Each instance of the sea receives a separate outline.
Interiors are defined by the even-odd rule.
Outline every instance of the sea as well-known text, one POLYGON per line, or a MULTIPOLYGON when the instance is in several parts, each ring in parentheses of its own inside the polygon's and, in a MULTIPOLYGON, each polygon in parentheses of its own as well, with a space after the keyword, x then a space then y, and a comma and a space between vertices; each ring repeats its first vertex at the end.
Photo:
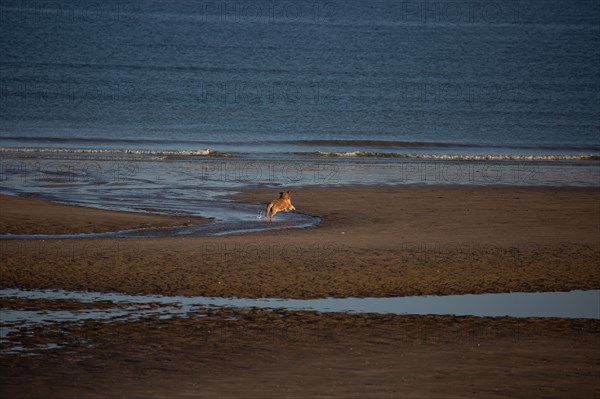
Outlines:
MULTIPOLYGON (((303 227, 319 223, 318 215, 302 214, 301 198, 293 199, 298 212, 278 214, 272 225, 262 216, 265 204, 232 202, 223 196, 248 188, 268 190, 276 197, 281 189, 300 186, 377 185, 480 185, 600 187, 600 2, 583 0, 465 1, 333 0, 232 0, 107 0, 1 0, 0 5, 0 193, 32 196, 103 209, 210 217, 216 222, 204 227, 175 229, 169 235, 223 234, 283 227, 303 227)), ((117 236, 148 236, 156 232, 110 232, 117 236)))

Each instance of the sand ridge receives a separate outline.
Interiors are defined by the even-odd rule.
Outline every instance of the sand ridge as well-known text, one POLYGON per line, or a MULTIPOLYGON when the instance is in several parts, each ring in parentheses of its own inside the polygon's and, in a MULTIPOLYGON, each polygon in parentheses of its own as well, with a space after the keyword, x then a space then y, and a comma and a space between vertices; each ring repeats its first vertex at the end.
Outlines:
MULTIPOLYGON (((598 223, 600 194, 596 189, 519 188, 507 187, 311 187, 294 190, 293 201, 299 212, 320 216, 323 222, 314 228, 277 230, 250 234, 193 238, 48 240, 0 240, 2 263, 1 275, 4 286, 77 289, 84 290, 216 296, 313 298, 331 296, 379 296, 585 289, 600 288, 600 236, 598 223)), ((266 203, 273 194, 270 190, 257 190, 234 196, 239 200, 266 203)), ((276 218, 274 223, 285 226, 285 220, 276 218)), ((114 213, 112 217, 120 221, 121 214, 114 213)))
POLYGON ((19 197, 0 194, 0 234, 48 234, 52 235, 61 234, 98 233, 141 228, 153 228, 206 223, 210 220, 196 217, 188 218, 151 214, 145 214, 130 212, 116 212, 78 206, 65 205, 34 198, 19 197))

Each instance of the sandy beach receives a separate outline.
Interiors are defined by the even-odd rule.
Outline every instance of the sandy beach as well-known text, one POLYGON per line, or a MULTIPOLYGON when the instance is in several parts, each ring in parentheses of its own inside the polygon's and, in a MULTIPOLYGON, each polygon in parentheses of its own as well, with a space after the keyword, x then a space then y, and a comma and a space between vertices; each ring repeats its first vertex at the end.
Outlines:
MULTIPOLYGON (((525 291, 556 291, 600 288, 600 206, 599 189, 490 187, 310 187, 294 190, 292 201, 299 212, 321 217, 322 222, 315 228, 274 230, 251 234, 198 238, 2 240, 1 286, 211 296, 314 298, 333 296, 387 296, 525 291)), ((593 397, 600 394, 596 380, 600 374, 599 319, 507 318, 318 313, 283 310, 206 309, 191 317, 163 320, 151 317, 136 321, 68 323, 17 333, 10 337, 27 347, 60 341, 66 344, 63 348, 39 351, 37 356, 3 354, 0 392, 3 397, 200 397, 204 398, 399 397, 407 398, 510 397, 593 397)), ((182 223, 183 219, 127 214, 58 205, 42 201, 1 196, 1 233, 54 234, 130 228, 150 223, 155 226, 182 223)), ((233 196, 234 200, 267 203, 280 190, 254 190, 233 196)), ((2 300, 5 309, 57 306, 50 303, 2 300)), ((65 310, 79 306, 64 302, 65 310)))
MULTIPOLYGON (((293 202, 298 211, 322 217, 322 223, 315 228, 278 230, 252 234, 194 238, 133 239, 2 240, 2 282, 7 287, 56 288, 120 292, 220 296, 311 298, 334 296, 384 296, 591 289, 600 287, 600 269, 597 262, 600 254, 599 191, 594 189, 467 187, 341 187, 337 188, 303 188, 293 193, 293 202)), ((81 224, 76 220, 72 226, 64 217, 53 224, 33 213, 26 229, 71 232, 81 224)), ((264 190, 237 195, 235 199, 264 203, 276 196, 278 190, 264 190)), ((113 228, 122 229, 129 225, 128 216, 100 213, 113 228)), ((15 231, 22 221, 13 219, 9 203, 3 204, 3 224, 15 231)), ((91 221, 96 210, 73 207, 72 212, 84 212, 91 221)))
POLYGON ((0 221, 0 234, 63 234, 98 233, 131 229, 177 226, 187 224, 199 224, 208 222, 208 219, 174 217, 151 214, 144 214, 129 212, 113 212, 90 208, 74 206, 68 206, 37 199, 0 195, 0 205, 2 209, 2 217, 0 221))

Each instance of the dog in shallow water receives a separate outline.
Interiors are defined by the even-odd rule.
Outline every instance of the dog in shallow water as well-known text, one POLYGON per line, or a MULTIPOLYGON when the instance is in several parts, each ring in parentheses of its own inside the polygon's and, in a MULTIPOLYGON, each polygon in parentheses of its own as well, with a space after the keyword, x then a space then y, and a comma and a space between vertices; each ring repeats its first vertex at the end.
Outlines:
POLYGON ((276 215, 279 211, 286 211, 295 210, 295 207, 291 203, 291 194, 290 190, 285 192, 280 192, 280 198, 271 201, 268 205, 265 214, 266 217, 269 217, 269 221, 272 222, 272 217, 276 215))

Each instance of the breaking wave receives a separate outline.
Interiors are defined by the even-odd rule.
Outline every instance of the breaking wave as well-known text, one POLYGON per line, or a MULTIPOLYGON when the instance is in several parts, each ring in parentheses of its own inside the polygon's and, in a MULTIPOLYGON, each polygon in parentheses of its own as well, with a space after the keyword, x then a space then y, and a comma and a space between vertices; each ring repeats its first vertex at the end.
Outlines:
POLYGON ((564 144, 550 145, 516 145, 504 144, 499 146, 490 144, 464 143, 440 142, 418 141, 371 140, 347 140, 327 139, 325 140, 306 140, 290 141, 287 143, 317 146, 344 147, 353 147, 368 148, 372 147, 387 148, 496 148, 550 150, 590 151, 595 152, 600 151, 600 146, 590 145, 568 145, 564 144))
POLYGON ((403 153, 379 152, 356 151, 340 152, 317 151, 308 153, 295 153, 299 155, 310 155, 322 157, 336 157, 349 158, 354 157, 377 158, 395 158, 418 159, 451 160, 502 161, 506 160, 529 161, 596 161, 600 160, 600 156, 588 154, 584 155, 481 155, 459 154, 425 154, 403 153))
POLYGON ((191 150, 143 150, 121 149, 85 149, 63 148, 0 148, 0 152, 11 153, 40 153, 63 154, 89 154, 112 155, 145 155, 169 157, 202 156, 229 157, 230 154, 213 150, 209 148, 205 149, 191 150))

